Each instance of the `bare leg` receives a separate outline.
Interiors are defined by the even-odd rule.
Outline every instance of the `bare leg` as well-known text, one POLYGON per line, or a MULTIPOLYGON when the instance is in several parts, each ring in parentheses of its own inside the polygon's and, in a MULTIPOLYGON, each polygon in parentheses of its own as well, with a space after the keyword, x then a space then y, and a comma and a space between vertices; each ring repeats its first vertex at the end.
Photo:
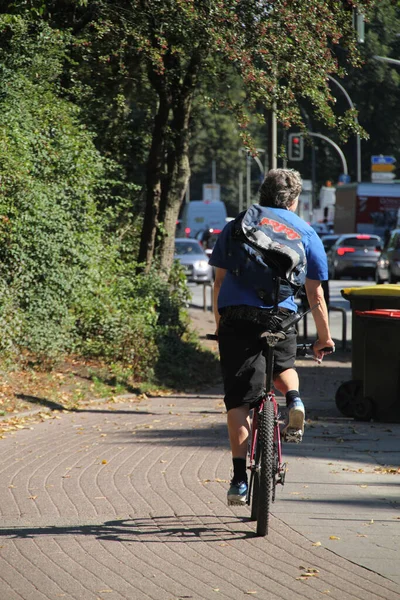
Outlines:
POLYGON ((233 458, 242 458, 246 459, 247 449, 247 443, 250 429, 249 408, 247 404, 239 407, 230 409, 227 414, 227 421, 229 438, 232 455, 233 458))
POLYGON ((284 397, 289 390, 299 390, 299 379, 296 369, 290 368, 277 375, 274 379, 274 385, 278 391, 282 393, 284 397))
MULTIPOLYGON (((290 404, 288 419, 286 425, 282 431, 282 437, 288 442, 298 443, 301 442, 304 430, 304 425, 305 415, 304 406, 299 398, 295 403, 290 404)), ((297 372, 293 369, 288 369, 275 377, 274 382, 275 387, 285 396, 289 390, 299 391, 299 380, 297 372)))

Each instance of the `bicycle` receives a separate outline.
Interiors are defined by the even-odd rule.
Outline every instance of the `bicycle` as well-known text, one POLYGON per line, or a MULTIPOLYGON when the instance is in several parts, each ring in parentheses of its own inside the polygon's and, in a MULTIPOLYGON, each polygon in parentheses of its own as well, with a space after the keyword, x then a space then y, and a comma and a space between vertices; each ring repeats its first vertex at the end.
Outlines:
MULTIPOLYGON (((294 313, 261 334, 260 339, 263 344, 266 360, 266 381, 265 392, 256 407, 252 409, 251 429, 248 447, 248 463, 247 468, 250 474, 246 503, 251 507, 251 521, 257 521, 256 532, 258 536, 266 536, 268 532, 270 505, 275 501, 277 484, 284 485, 287 466, 282 461, 282 455, 279 407, 272 386, 272 378, 274 362, 274 348, 280 340, 285 339, 287 331, 298 323, 305 313, 294 313)), ((304 356, 312 351, 313 344, 297 344, 297 356, 304 356)), ((210 334, 206 338, 217 340, 218 336, 210 334)), ((328 353, 333 352, 332 348, 325 348, 321 351, 328 353)), ((312 307, 307 312, 312 311, 316 307, 312 307)))

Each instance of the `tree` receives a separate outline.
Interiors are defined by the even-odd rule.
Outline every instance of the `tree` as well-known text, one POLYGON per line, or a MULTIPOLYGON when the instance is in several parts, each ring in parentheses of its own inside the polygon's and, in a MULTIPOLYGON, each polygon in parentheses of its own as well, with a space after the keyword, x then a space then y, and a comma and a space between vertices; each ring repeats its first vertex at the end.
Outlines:
MULTIPOLYGON (((75 37, 75 50, 80 49, 81 63, 75 69, 78 75, 90 67, 95 78, 99 76, 94 69, 106 64, 109 77, 120 90, 120 100, 128 112, 134 110, 141 101, 132 94, 143 89, 150 99, 152 122, 150 145, 145 167, 145 206, 139 256, 148 271, 155 257, 159 259, 161 270, 167 274, 172 263, 175 224, 190 173, 189 156, 192 112, 194 99, 202 95, 203 81, 208 81, 207 89, 212 91, 204 100, 231 112, 236 118, 243 143, 254 150, 248 128, 251 114, 258 114, 276 104, 279 121, 285 126, 302 123, 298 100, 302 98, 310 102, 317 117, 332 127, 342 124, 336 118, 332 109, 332 98, 326 77, 328 73, 343 73, 333 50, 340 43, 346 50, 346 61, 357 65, 356 38, 348 8, 353 2, 339 3, 335 0, 277 0, 273 2, 253 0, 64 0, 41 2, 45 8, 44 17, 56 27, 71 26, 75 37), (241 97, 232 96, 225 84, 233 71, 241 81, 241 97)), ((360 0, 357 4, 364 13, 376 3, 372 0, 360 0)), ((352 128, 353 120, 344 118, 343 125, 352 128)))

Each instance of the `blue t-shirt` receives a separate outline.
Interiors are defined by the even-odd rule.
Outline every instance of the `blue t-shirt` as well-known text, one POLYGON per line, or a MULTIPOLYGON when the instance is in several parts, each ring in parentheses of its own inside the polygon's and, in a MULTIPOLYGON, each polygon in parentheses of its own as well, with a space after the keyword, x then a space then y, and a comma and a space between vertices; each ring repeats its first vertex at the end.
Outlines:
MULTIPOLYGON (((278 208, 272 208, 276 213, 289 224, 296 228, 302 236, 301 240, 304 246, 307 260, 307 278, 314 280, 323 281, 328 279, 328 272, 326 254, 322 243, 316 231, 295 213, 286 209, 278 208)), ((218 298, 218 310, 228 306, 246 305, 264 308, 272 308, 265 305, 254 289, 243 285, 239 277, 228 270, 222 283, 218 298)), ((228 223, 220 234, 209 261, 209 265, 225 269, 230 268, 227 254, 234 224, 233 221, 228 223)), ((280 302, 279 306, 294 311, 298 311, 293 295, 280 302)))

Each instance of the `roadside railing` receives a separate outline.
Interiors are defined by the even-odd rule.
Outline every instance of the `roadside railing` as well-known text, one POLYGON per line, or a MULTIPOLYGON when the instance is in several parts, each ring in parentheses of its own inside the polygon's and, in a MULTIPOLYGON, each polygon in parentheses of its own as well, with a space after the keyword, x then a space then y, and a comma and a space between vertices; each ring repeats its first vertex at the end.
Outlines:
POLYGON ((209 306, 211 307, 211 311, 213 311, 213 284, 209 282, 204 282, 203 285, 203 309, 205 313, 208 309, 208 305, 209 306), (207 299, 208 293, 210 293, 210 301, 208 304, 207 299))
MULTIPOLYGON (((347 314, 344 308, 332 305, 328 305, 328 312, 337 312, 341 313, 342 317, 342 349, 345 350, 347 349, 347 314)), ((308 315, 305 314, 302 320, 303 330, 303 338, 305 342, 309 339, 308 336, 308 328, 307 319, 308 315)))

